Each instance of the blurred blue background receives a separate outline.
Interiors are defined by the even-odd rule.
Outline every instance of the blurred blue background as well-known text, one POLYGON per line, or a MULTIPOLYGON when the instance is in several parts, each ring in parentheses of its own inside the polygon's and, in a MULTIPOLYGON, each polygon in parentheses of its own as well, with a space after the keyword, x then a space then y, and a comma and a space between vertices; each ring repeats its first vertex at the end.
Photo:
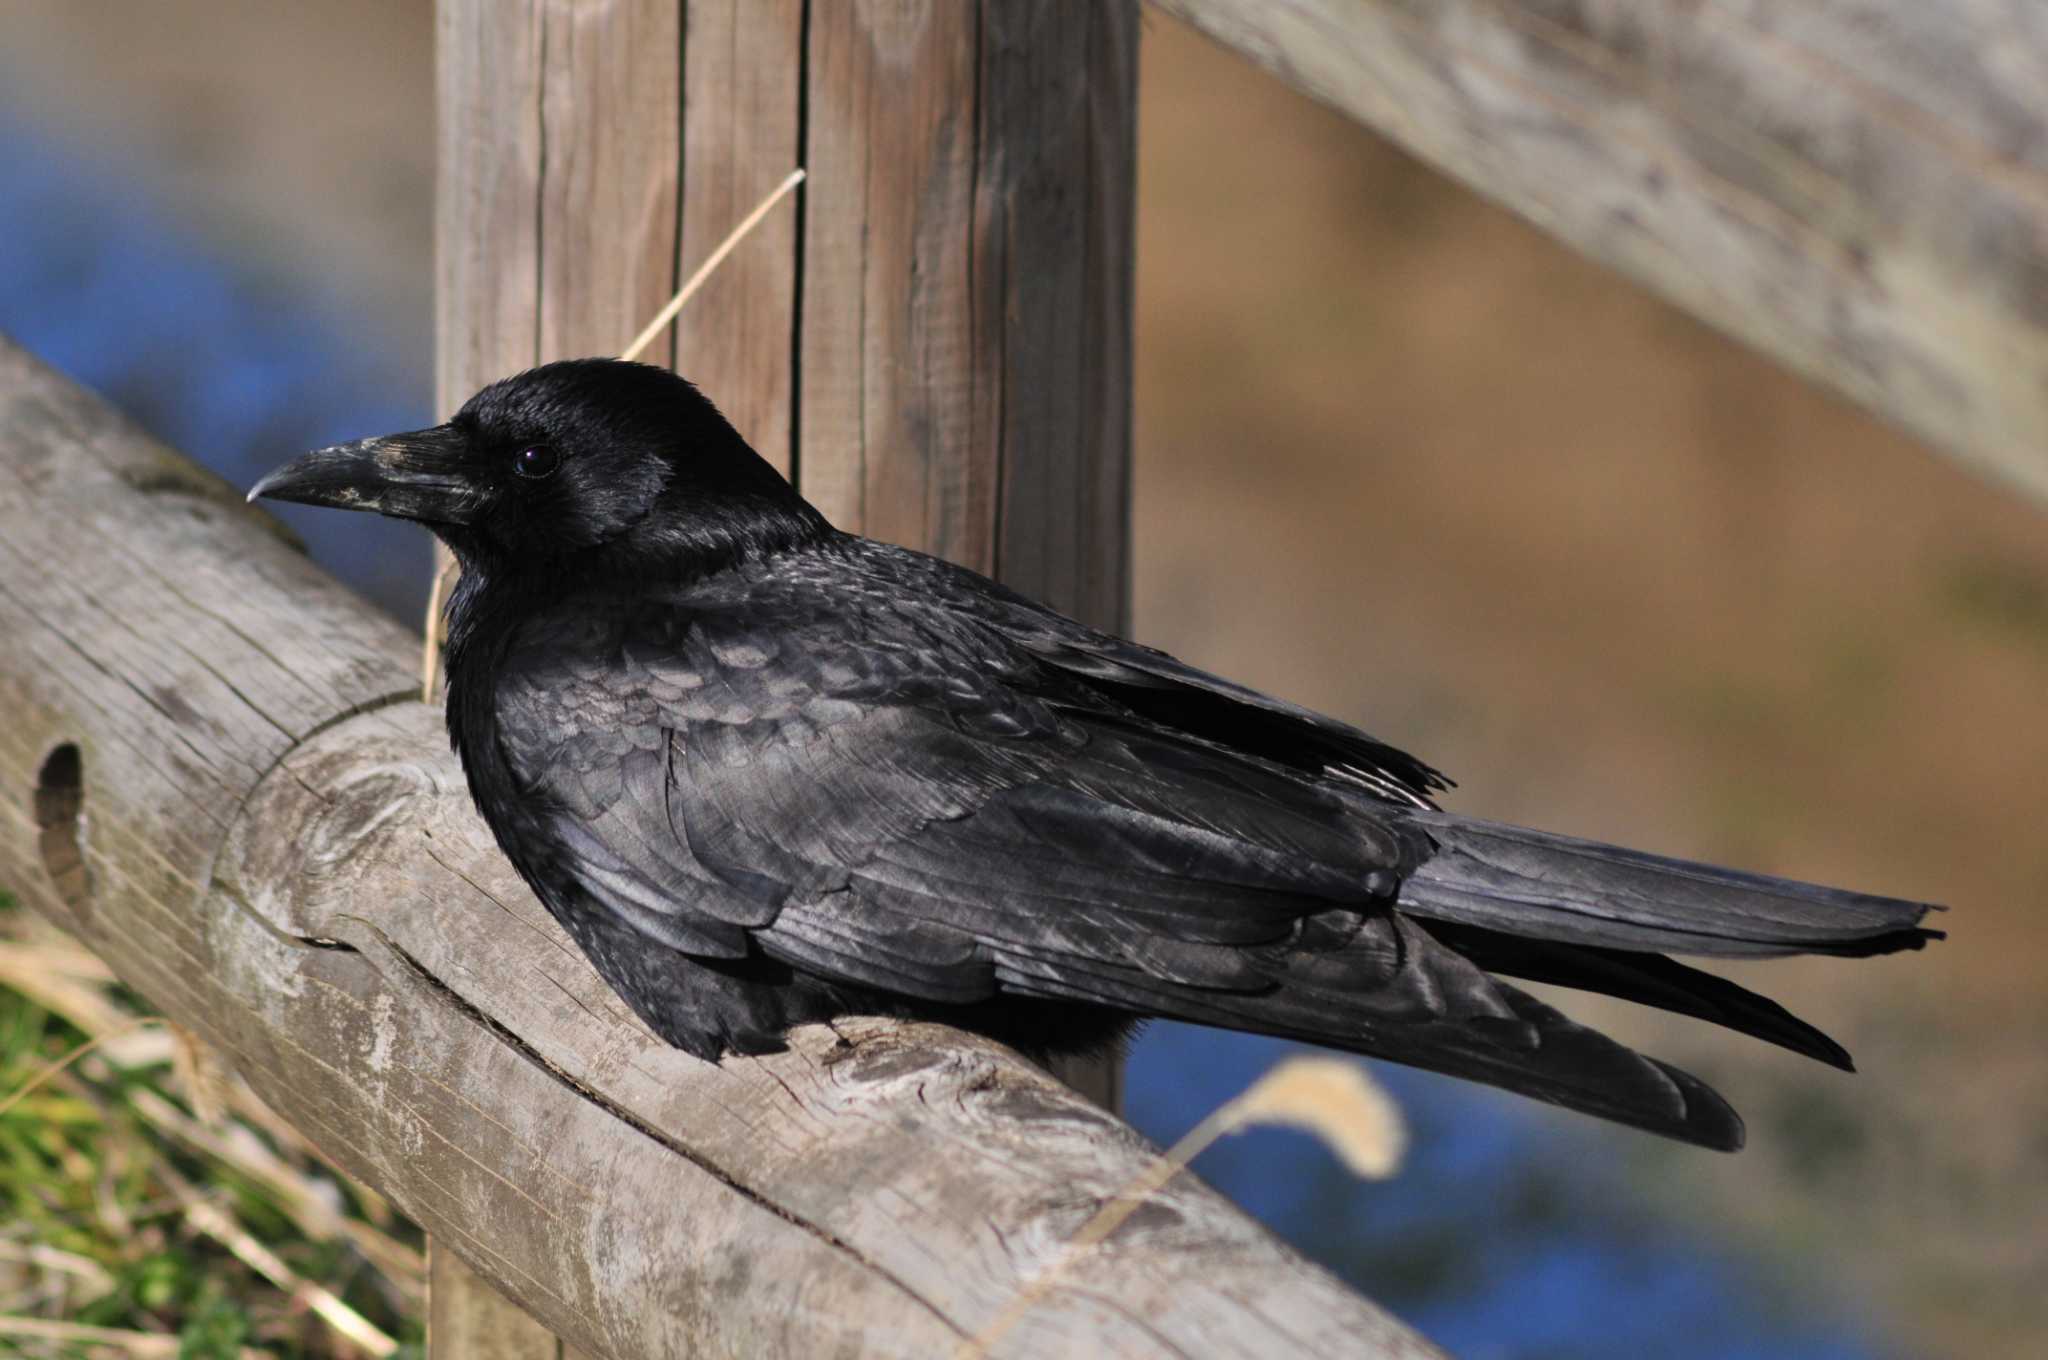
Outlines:
MULTIPOLYGON (((162 439, 242 487, 290 453, 374 432, 417 428, 429 421, 430 370, 389 361, 375 343, 380 320, 319 305, 307 291, 249 276, 204 240, 195 239, 134 188, 121 170, 0 109, 0 330, 67 375, 100 393, 162 439)), ((415 621, 424 607, 431 555, 425 535, 412 527, 366 517, 357 523, 295 505, 276 508, 326 564, 380 605, 415 621)))
MULTIPOLYGON (((1743 1041, 1577 999, 1567 1008, 1716 1081, 1751 1119, 1752 1150, 1720 1159, 1427 1075, 1377 1068, 1412 1123, 1411 1161, 1391 1183, 1355 1183, 1307 1136, 1261 1130, 1224 1141, 1196 1169, 1305 1250, 1462 1357, 1832 1357, 2021 1353, 2041 1335, 2048 1077, 2035 907, 2048 895, 2041 695, 2048 692, 2048 544, 2039 516, 1772 371, 1166 22, 1146 27, 1140 218, 1136 632, 1197 662, 1366 724, 1458 773, 1463 810, 1968 906, 1969 932, 1922 959, 1857 966, 1797 963, 1741 973, 1845 1038, 1872 1075, 1852 1081, 1743 1041)), ((427 226, 431 150, 426 7, 409 1, 257 8, 181 0, 116 31, 58 3, 23 6, 0 59, 0 329, 240 486, 301 448, 431 422, 427 226)), ((1131 1054, 1126 1112, 1152 1138, 1170 1143, 1284 1053, 1266 1041, 1158 1024, 1131 1054)), ((404 525, 282 508, 321 561, 399 617, 417 620, 429 571, 426 536, 404 525)))

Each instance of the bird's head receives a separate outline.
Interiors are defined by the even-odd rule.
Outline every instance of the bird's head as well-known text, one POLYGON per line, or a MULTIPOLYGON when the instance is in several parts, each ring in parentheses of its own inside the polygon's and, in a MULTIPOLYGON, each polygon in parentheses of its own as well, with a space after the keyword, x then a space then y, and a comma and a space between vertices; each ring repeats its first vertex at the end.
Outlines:
POLYGON ((250 490, 250 497, 377 512, 423 523, 450 545, 467 568, 505 576, 606 564, 630 572, 682 557, 706 563, 828 531, 823 521, 692 385, 665 369, 605 358, 549 363, 478 391, 445 425, 367 439, 310 452, 267 475, 250 490))

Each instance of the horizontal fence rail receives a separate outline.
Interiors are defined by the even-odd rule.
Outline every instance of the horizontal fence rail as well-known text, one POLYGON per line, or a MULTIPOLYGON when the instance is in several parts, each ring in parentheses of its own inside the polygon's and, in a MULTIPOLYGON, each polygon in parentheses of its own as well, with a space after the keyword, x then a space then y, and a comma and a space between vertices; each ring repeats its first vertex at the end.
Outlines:
POLYGON ((2027 0, 1272 0, 1153 0, 1156 4, 1675 304, 2007 483, 2048 500, 2048 23, 2027 0))

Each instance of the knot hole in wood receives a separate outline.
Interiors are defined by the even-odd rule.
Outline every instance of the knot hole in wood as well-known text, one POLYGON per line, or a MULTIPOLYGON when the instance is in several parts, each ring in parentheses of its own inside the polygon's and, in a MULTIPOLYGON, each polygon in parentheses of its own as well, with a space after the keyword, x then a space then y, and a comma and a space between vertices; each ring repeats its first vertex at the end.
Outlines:
POLYGON ((63 903, 82 921, 89 919, 91 887, 83 850, 85 796, 82 755, 78 744, 67 742, 54 747, 41 764, 34 796, 34 811, 39 830, 40 857, 63 903))

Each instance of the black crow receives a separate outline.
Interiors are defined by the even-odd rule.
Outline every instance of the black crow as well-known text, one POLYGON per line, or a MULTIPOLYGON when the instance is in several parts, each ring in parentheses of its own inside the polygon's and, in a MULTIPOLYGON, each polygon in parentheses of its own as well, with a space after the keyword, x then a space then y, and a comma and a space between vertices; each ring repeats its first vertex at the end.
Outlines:
POLYGON ((1713 1148, 1740 1146, 1740 1118, 1704 1083, 1578 1025, 1496 975, 1588 989, 1715 1022, 1848 1069, 1842 1048, 1771 1001, 1665 956, 1876 955, 1923 945, 1926 906, 1690 863, 1442 812, 1438 771, 1368 734, 1080 624, 957 565, 838 531, 762 460, 694 387, 664 369, 605 360, 553 363, 483 389, 445 425, 314 451, 263 479, 249 495, 413 518, 445 540, 464 568, 449 607, 447 723, 477 804, 507 856, 608 982, 664 1039, 703 1059, 780 1049, 789 1027, 857 1012, 932 1017, 993 1034, 1035 1055, 1105 1048, 1148 1015, 1283 1036, 1465 1077, 1713 1148))

